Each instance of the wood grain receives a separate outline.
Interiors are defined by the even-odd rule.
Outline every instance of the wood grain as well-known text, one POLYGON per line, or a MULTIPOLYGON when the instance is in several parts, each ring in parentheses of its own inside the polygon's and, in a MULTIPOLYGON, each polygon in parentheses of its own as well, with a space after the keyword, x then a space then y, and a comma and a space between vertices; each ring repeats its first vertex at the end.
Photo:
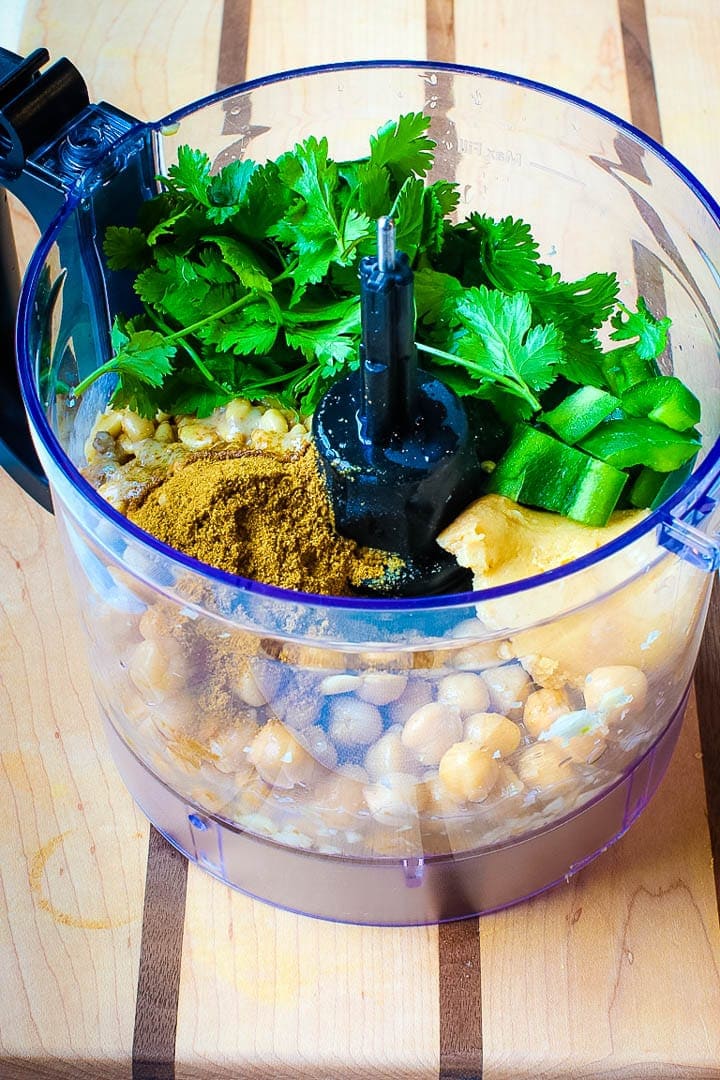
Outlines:
POLYGON ((65 1080, 127 1077, 137 972, 148 829, 105 754, 80 626, 53 520, 0 472, 0 504, 4 508, 0 542, 0 858, 0 970, 3 974, 0 1013, 0 1074, 4 1079, 47 1075, 65 1080))
POLYGON ((565 885, 504 913, 480 921, 480 935, 483 970, 484 1080, 529 1080, 538 1076, 554 1080, 659 1080, 701 1076, 705 1080, 720 1076, 720 934, 709 857, 696 712, 691 704, 676 753, 660 790, 626 837, 565 885))
POLYGON ((717 139, 715 135, 720 114, 720 81, 718 77, 717 58, 720 53, 720 12, 716 3, 705 0, 646 0, 648 35, 654 63, 654 72, 665 145, 718 197, 719 156, 717 139))

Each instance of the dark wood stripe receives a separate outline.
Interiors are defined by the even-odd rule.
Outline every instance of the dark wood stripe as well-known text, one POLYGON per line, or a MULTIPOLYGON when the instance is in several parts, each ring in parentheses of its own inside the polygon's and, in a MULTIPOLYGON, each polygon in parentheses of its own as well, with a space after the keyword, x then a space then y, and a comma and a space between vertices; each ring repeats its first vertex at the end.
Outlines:
POLYGON ((132 1058, 132 1080, 175 1080, 175 1046, 187 879, 187 860, 151 825, 147 867, 132 1058))
POLYGON ((474 918, 439 925, 440 1060, 439 1080, 483 1080, 482 1012, 480 968, 481 964, 478 918, 474 918))
POLYGON ((716 579, 704 634, 699 653, 695 675, 695 686, 704 776, 707 811, 717 903, 720 911, 720 726, 717 722, 718 705, 720 701, 720 597, 720 587, 716 579))
POLYGON ((454 62, 455 56, 454 0, 426 0, 426 49, 428 59, 437 61, 454 62))
POLYGON ((217 89, 219 90, 243 81, 246 77, 250 21, 252 4, 250 0, 225 0, 223 10, 217 76, 217 89))
POLYGON ((620 18, 632 123, 658 142, 662 141, 661 126, 644 0, 617 0, 620 18))
MULTIPOLYGON (((177 1014, 182 954, 188 866, 186 858, 170 845, 156 829, 151 825, 149 843, 132 1056, 132 1080, 174 1080, 177 1014)), ((246 79, 251 0, 225 0, 219 48, 216 87, 221 90, 246 79)), ((239 118, 227 111, 224 133, 233 133, 236 127, 248 123, 245 115, 239 118)))

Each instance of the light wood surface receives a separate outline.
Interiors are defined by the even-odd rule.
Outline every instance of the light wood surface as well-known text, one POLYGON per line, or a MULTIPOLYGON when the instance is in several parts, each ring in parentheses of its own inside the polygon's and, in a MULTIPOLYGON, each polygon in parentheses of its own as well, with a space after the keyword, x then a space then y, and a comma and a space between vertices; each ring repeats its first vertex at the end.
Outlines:
MULTIPOLYGON (((388 930, 340 926, 286 914, 232 892, 192 866, 187 873, 166 855, 147 880, 149 828, 120 782, 103 746, 79 623, 52 519, 0 473, 0 1008, 0 1076, 3 1080, 137 1077, 220 1078, 468 1077, 624 1080, 720 1077, 720 936, 697 713, 693 700, 673 763, 658 795, 626 837, 568 884, 523 905, 455 929, 388 930), (176 998, 146 1006, 169 954, 148 925, 149 898, 164 895, 185 901, 176 998), (165 1040, 166 1060, 142 1059, 153 1039, 165 1040)), ((213 90, 225 71, 257 75, 292 66, 349 58, 431 56, 523 74, 579 94, 623 116, 657 116, 665 143, 717 193, 720 159, 716 131, 720 115, 720 8, 714 0, 574 0, 369 0, 353 6, 325 0, 96 0, 30 0, 19 18, 21 51, 45 44, 54 58, 66 54, 82 69, 95 100, 105 99, 141 117, 153 118, 213 90), (642 66, 644 27, 649 48, 650 83, 642 66)))

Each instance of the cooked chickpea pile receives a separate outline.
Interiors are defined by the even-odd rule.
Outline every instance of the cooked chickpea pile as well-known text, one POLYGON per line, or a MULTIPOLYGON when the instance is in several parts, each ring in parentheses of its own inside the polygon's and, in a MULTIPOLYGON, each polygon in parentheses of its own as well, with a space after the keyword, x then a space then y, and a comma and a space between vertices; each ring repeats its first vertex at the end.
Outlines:
POLYGON ((255 406, 245 399, 237 398, 200 421, 192 416, 157 415, 154 420, 144 418, 129 409, 110 410, 98 417, 86 442, 85 451, 88 464, 85 474, 101 495, 117 509, 124 513, 130 500, 139 497, 145 488, 161 479, 176 461, 194 453, 231 446, 281 453, 297 451, 309 440, 309 424, 297 421, 289 411, 255 406))
POLYGON ((452 642, 431 654, 395 653, 349 654, 284 645, 241 631, 229 631, 214 620, 191 617, 161 598, 137 618, 134 632, 126 625, 110 698, 115 722, 149 766, 191 802, 256 832, 296 846, 332 853, 383 855, 461 850, 515 836, 577 808, 615 778, 637 750, 639 732, 654 736, 645 710, 649 681, 640 669, 628 666, 602 667, 589 672, 582 686, 560 690, 535 684, 519 661, 502 662, 495 647, 452 642))
MULTIPOLYGON (((402 856, 465 850, 513 838, 553 821, 585 803, 614 780, 659 730, 646 675, 636 666, 599 666, 573 685, 543 685, 540 664, 507 657, 508 641, 478 641, 481 624, 472 618, 449 632, 440 649, 345 653, 269 639, 147 593, 119 567, 111 574, 133 599, 121 616, 98 595, 87 629, 98 637, 97 664, 106 708, 118 729, 150 768, 196 806, 285 844, 334 854, 402 856)), ((237 400, 204 421, 162 416, 150 422, 126 411, 105 413, 87 441, 89 472, 101 493, 120 509, 179 456, 228 442, 283 452, 307 441, 308 429, 277 409, 262 410, 237 400)))

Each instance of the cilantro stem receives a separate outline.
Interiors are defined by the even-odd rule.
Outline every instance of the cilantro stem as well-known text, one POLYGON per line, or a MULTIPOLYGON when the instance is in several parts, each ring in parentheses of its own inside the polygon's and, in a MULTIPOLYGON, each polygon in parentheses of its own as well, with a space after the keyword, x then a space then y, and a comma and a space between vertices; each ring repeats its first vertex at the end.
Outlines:
POLYGON ((111 358, 84 378, 77 386, 71 388, 71 394, 76 398, 80 397, 90 385, 103 375, 117 369, 117 363, 119 354, 111 358))
MULTIPOLYGON (((206 366, 195 349, 182 337, 182 346, 205 379, 216 389, 226 394, 228 389, 218 382, 206 366)), ((149 305, 144 304, 144 309, 149 317, 165 335, 167 340, 172 340, 178 336, 172 332, 170 328, 149 305)))
POLYGON ((193 333, 210 323, 224 317, 232 312, 240 309, 258 298, 258 294, 257 290, 251 290, 249 293, 222 309, 213 313, 178 331, 173 332, 168 335, 166 339, 169 342, 184 339, 186 335, 193 333))
POLYGON ((470 361, 461 356, 441 350, 416 342, 417 349, 430 355, 447 360, 464 368, 477 377, 484 378, 503 387, 510 393, 526 401, 534 411, 539 411, 542 407, 540 402, 527 386, 507 376, 504 376, 489 368, 485 368, 475 361, 470 361))

